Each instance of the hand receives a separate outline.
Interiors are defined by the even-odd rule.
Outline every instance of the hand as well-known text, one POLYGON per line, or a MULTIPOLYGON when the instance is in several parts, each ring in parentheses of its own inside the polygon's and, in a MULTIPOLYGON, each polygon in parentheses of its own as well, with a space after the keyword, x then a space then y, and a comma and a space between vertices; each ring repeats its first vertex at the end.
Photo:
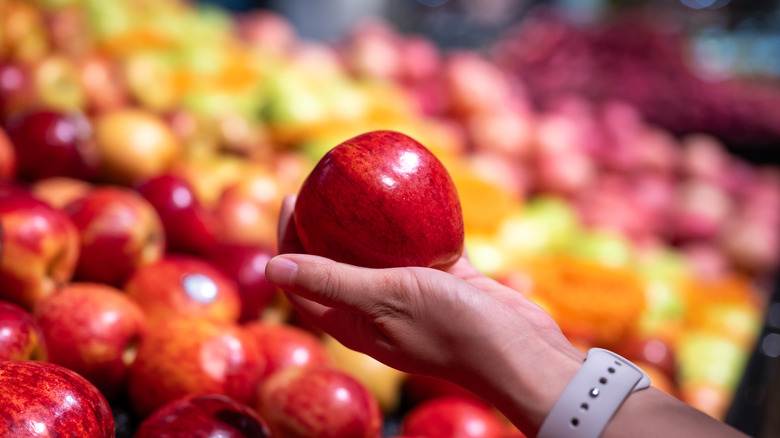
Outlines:
POLYGON ((286 291, 290 300, 303 317, 351 348, 368 354, 392 367, 409 372, 443 377, 460 383, 477 373, 500 372, 493 367, 503 367, 506 358, 515 356, 514 351, 526 351, 540 341, 577 357, 551 317, 523 295, 481 274, 464 255, 446 272, 428 268, 414 267, 383 269, 370 269, 339 263, 329 259, 304 254, 291 219, 296 197, 288 195, 283 202, 279 225, 279 244, 281 255, 269 262, 266 274, 268 279, 286 291))

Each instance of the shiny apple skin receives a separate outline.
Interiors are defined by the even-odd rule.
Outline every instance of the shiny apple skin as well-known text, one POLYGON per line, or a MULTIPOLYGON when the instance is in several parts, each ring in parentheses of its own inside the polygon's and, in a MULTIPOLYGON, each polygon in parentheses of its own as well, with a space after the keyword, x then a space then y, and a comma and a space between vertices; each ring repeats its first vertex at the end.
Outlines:
POLYGON ((141 417, 145 417, 169 401, 185 395, 215 393, 224 394, 244 403, 252 403, 256 395, 255 389, 264 371, 265 364, 256 347, 246 333, 236 324, 226 323, 195 317, 175 317, 148 331, 139 344, 136 358, 130 369, 128 384, 129 399, 134 409, 141 417))
POLYGON ((88 381, 73 371, 58 365, 46 362, 30 361, 7 361, 0 364, 0 437, 41 437, 64 436, 86 438, 113 438, 115 434, 115 423, 109 404, 103 395, 88 381))
POLYGON ((17 114, 10 118, 5 125, 8 136, 15 147, 18 164, 18 177, 28 180, 36 180, 49 177, 64 176, 87 180, 92 180, 97 176, 98 168, 97 150, 92 140, 90 122, 81 113, 65 113, 47 110, 39 110, 17 114))
POLYGON ((157 211, 165 229, 168 252, 173 252, 200 255, 204 254, 216 244, 217 224, 213 214, 200 203, 192 186, 184 179, 175 175, 165 174, 144 180, 136 184, 135 188, 157 211))
POLYGON ((0 181, 11 181, 15 180, 17 172, 17 159, 15 150, 4 129, 0 126, 0 181))
POLYGON ((156 410, 141 423, 133 436, 135 438, 157 438, 161 437, 174 438, 267 438, 271 436, 269 428, 263 419, 252 409, 247 405, 222 394, 205 394, 203 395, 188 395, 172 401, 156 410))
POLYGON ((467 398, 455 397, 439 397, 427 401, 415 406, 406 414, 402 420, 401 428, 403 435, 414 436, 424 436, 428 438, 503 438, 507 429, 501 418, 490 407, 467 398))
POLYGON ((19 305, 28 310, 32 310, 36 303, 72 279, 76 268, 80 250, 78 230, 66 214, 20 190, 11 189, 0 196, 0 222, 3 233, 3 247, 0 256, 0 300, 11 302, 19 305))
POLYGON ((164 228, 156 211, 142 196, 132 189, 120 186, 103 185, 95 188, 85 195, 69 204, 63 209, 69 216, 80 232, 80 255, 75 277, 79 281, 104 283, 117 287, 121 287, 129 275, 139 267, 160 259, 165 251, 165 239, 164 228))
POLYGON ((262 382, 259 388, 256 409, 267 422, 275 436, 290 438, 337 438, 341 437, 364 438, 377 438, 381 436, 383 419, 378 403, 371 393, 358 381, 347 373, 328 366, 304 366, 286 368, 275 373, 262 382))
POLYGON ((226 322, 237 322, 241 309, 241 301, 235 283, 209 262, 198 257, 172 254, 167 254, 162 259, 140 267, 132 274, 124 285, 124 289, 128 296, 138 303, 144 311, 151 325, 156 325, 174 316, 192 316, 226 322))
POLYGON ((110 400, 116 399, 124 390, 125 381, 135 350, 136 345, 146 329, 146 318, 141 308, 120 290, 107 285, 95 283, 71 283, 57 292, 40 301, 33 313, 41 329, 49 351, 49 361, 77 372, 92 383, 110 400))
POLYGON ((274 250, 263 245, 218 243, 208 253, 206 258, 219 268, 236 283, 241 300, 241 312, 239 322, 249 322, 259 319, 262 313, 277 296, 280 291, 265 278, 265 268, 269 260, 276 254, 274 250))
POLYGON ((47 360, 48 356, 45 340, 39 325, 31 313, 17 305, 6 302, 0 302, 0 361, 18 360, 47 360))
POLYGON ((315 167, 304 182, 299 192, 294 212, 295 227, 304 249, 309 253, 356 265, 374 268, 417 266, 445 269, 454 263, 462 253, 464 237, 463 217, 459 198, 453 181, 443 164, 424 146, 404 134, 392 131, 372 131, 345 141, 328 152, 315 167))
POLYGON ((285 324, 278 324, 255 321, 244 325, 245 329, 255 341, 267 364, 264 378, 278 371, 293 366, 327 365, 332 362, 321 339, 312 333, 299 327, 285 324))

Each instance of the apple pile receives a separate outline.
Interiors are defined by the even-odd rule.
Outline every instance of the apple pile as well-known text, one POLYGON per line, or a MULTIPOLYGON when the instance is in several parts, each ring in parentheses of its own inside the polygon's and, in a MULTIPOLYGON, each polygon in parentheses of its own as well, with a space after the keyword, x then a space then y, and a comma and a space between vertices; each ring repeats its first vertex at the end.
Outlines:
POLYGON ((462 49, 444 51, 422 35, 405 35, 381 20, 359 23, 335 44, 303 40, 285 18, 264 9, 238 14, 172 0, 4 1, 0 7, 0 327, 13 335, 0 339, 0 380, 20 381, 34 374, 52 383, 19 391, 3 392, 0 411, 18 413, 20 404, 39 407, 26 424, 67 435, 89 436, 42 413, 53 408, 57 394, 84 394, 85 418, 96 418, 92 434, 193 436, 193 428, 229 436, 412 436, 430 431, 483 430, 483 437, 523 436, 482 400, 449 382, 404 374, 348 349, 302 321, 264 276, 265 263, 276 253, 277 220, 283 195, 300 192, 295 223, 308 251, 371 266, 409 265, 444 267, 465 249, 481 271, 532 296, 533 270, 538 260, 575 258, 632 273, 644 302, 633 325, 608 341, 569 335, 579 345, 608 347, 644 366, 656 385, 715 416, 723 419, 763 317, 768 283, 780 260, 780 175, 774 167, 753 165, 730 154, 719 138, 701 133, 678 137, 651 122, 630 102, 593 103, 581 94, 568 95, 542 110, 533 105, 529 85, 486 53, 462 49), (380 232, 406 210, 431 212, 425 225, 403 228, 404 240, 441 242, 416 254, 380 232), (404 153, 368 163, 360 148, 378 149, 377 135, 407 146, 404 153), (418 188, 427 181, 452 201, 438 206, 418 188), (387 194, 381 214, 370 212, 366 197, 387 194), (411 202, 400 209, 392 201, 392 188, 403 188, 411 202), (378 178, 381 184, 346 185, 357 177, 378 178), (341 190, 323 191, 329 178, 339 179, 341 190), (415 174, 421 166, 435 169, 435 176, 415 174), (343 216, 358 227, 339 229, 343 216))

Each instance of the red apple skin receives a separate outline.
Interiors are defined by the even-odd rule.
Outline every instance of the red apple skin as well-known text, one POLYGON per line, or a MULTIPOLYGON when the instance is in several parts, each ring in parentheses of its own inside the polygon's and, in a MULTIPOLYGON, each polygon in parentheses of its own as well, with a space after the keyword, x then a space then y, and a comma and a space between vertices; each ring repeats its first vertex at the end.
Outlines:
POLYGON ((35 98, 35 94, 33 84, 31 67, 27 64, 10 60, 0 61, 0 120, 5 120, 13 114, 29 106, 35 98))
POLYGON ((506 427, 502 420, 492 408, 467 398, 453 397, 441 397, 429 400, 412 408, 403 418, 401 428, 403 434, 411 436, 424 436, 428 438, 503 438, 506 431, 506 427))
POLYGON ((118 186, 105 185, 96 187, 84 196, 67 205, 64 209, 78 229, 80 236, 80 255, 75 277, 79 281, 104 283, 120 288, 129 275, 139 267, 160 259, 165 252, 165 235, 162 223, 156 211, 141 195, 129 188, 118 186))
POLYGON ((192 256, 169 254, 159 260, 140 267, 131 275, 125 284, 124 289, 128 296, 142 308, 148 319, 150 325, 156 325, 174 316, 191 316, 225 322, 237 322, 241 309, 240 297, 235 284, 217 268, 205 260, 192 256))
POLYGON ((115 400, 123 391, 128 370, 134 358, 136 346, 146 329, 146 318, 141 308, 121 291, 108 285, 93 283, 72 283, 39 302, 33 314, 41 328, 49 353, 49 361, 63 366, 77 372, 97 387, 108 400, 115 400))
POLYGON ((175 317, 148 331, 139 344, 136 358, 131 367, 128 384, 129 399, 134 411, 144 418, 168 402, 185 395, 217 393, 229 396, 240 402, 250 404, 255 400, 257 386, 265 366, 258 350, 246 332, 237 325, 194 317, 175 317))
POLYGON ((31 311, 37 302, 71 280, 74 274, 79 256, 79 235, 77 229, 67 215, 43 202, 20 190, 10 190, 0 195, 0 223, 3 233, 3 243, 0 255, 0 300, 17 304, 31 311))
POLYGON ((238 322, 249 322, 259 319, 262 313, 279 294, 279 290, 265 278, 265 268, 268 262, 277 253, 270 248, 260 245, 255 245, 220 243, 212 248, 206 258, 219 268, 236 283, 241 301, 241 313, 238 322))
POLYGON ((90 121, 80 113, 66 113, 48 110, 35 110, 17 114, 8 119, 5 125, 8 136, 15 148, 18 164, 18 177, 28 180, 35 180, 56 176, 65 176, 92 181, 97 176, 98 166, 98 153, 91 136, 90 121))
POLYGON ((48 357, 46 343, 39 325, 31 313, 17 305, 5 302, 0 302, 0 361, 37 360, 46 361, 48 357))
POLYGON ((304 249, 309 253, 326 257, 342 262, 374 268, 409 266, 420 266, 445 269, 453 264, 463 251, 464 229, 461 205, 452 179, 441 162, 421 144, 406 135, 392 131, 372 131, 348 140, 329 151, 315 167, 304 182, 298 196, 294 212, 295 226, 304 249))
POLYGON ((165 230, 167 251, 172 252, 197 255, 204 254, 217 243, 217 224, 213 214, 200 203, 192 186, 183 178, 168 173, 150 178, 136 184, 134 188, 154 207, 160 217, 165 230))
POLYGON ((11 181, 16 178, 17 170, 17 159, 15 150, 4 129, 0 126, 0 181, 11 181))
POLYGON ((677 364, 674 349, 670 342, 659 337, 652 337, 646 336, 634 335, 625 337, 613 348, 616 352, 627 359, 633 362, 642 362, 653 366, 663 373, 666 377, 674 381, 677 375, 677 364))
POLYGON ((107 400, 91 383, 73 371, 53 363, 34 361, 8 361, 0 363, 0 408, 0 436, 9 437, 21 436, 32 437, 70 436, 88 438, 111 438, 115 436, 115 426, 114 419, 107 400))
POLYGON ((466 398, 483 404, 487 404, 483 399, 472 392, 447 380, 435 377, 416 374, 409 374, 405 379, 403 383, 404 398, 414 405, 433 399, 448 397, 466 398))
POLYGON ((212 437, 233 438, 267 438, 271 436, 270 431, 266 423, 252 408, 229 397, 221 394, 206 394, 202 395, 190 395, 171 401, 158 409, 141 422, 133 437, 138 438, 156 438, 160 437, 175 438, 208 438, 212 437))
POLYGON ((286 324, 277 324, 257 321, 244 324, 245 329, 255 341, 266 362, 265 378, 276 372, 289 367, 296 366, 325 365, 331 364, 331 360, 320 338, 308 331, 301 328, 286 324))
POLYGON ((258 390, 258 401, 255 408, 268 423, 274 436, 290 438, 332 438, 343 437, 366 438, 377 438, 381 436, 383 418, 376 399, 361 383, 347 373, 328 366, 309 366, 305 367, 290 367, 275 373, 262 382, 258 390))

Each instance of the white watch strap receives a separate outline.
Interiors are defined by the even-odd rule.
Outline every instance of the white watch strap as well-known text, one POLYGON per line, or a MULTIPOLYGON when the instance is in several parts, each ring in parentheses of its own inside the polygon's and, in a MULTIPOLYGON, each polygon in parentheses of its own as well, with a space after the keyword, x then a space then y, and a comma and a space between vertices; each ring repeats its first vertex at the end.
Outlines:
POLYGON ((626 398, 634 391, 646 388, 650 385, 650 379, 641 369, 629 361, 610 351, 598 348, 592 348, 588 352, 585 362, 558 399, 540 428, 537 438, 597 438, 626 398))

